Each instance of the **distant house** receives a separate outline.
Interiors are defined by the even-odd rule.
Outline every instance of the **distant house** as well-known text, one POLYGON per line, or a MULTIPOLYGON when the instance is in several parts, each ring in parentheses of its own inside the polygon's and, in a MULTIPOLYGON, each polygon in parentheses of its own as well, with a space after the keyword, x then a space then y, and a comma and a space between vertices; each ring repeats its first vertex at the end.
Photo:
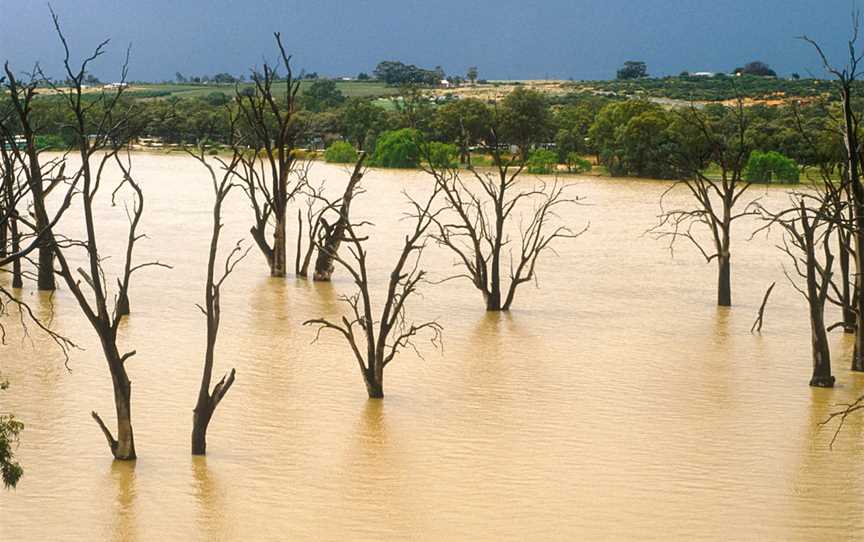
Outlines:
POLYGON ((114 89, 123 89, 129 87, 128 83, 122 82, 114 82, 112 83, 104 84, 102 88, 107 90, 114 89))
POLYGON ((693 77, 713 77, 717 74, 714 72, 695 72, 690 74, 693 77))
POLYGON ((452 86, 452 84, 449 80, 445 79, 442 79, 439 83, 440 86, 446 88, 448 88, 452 86))

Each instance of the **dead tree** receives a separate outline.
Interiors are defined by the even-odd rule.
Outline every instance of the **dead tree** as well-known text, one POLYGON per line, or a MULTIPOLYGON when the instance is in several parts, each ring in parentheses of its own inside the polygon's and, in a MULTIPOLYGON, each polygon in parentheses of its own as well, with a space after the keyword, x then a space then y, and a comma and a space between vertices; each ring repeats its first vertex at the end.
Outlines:
POLYGON ((839 326, 847 333, 855 333, 856 320, 854 276, 851 266, 854 255, 853 244, 854 218, 851 189, 848 177, 848 163, 834 145, 821 144, 817 137, 821 135, 822 141, 839 141, 843 140, 842 120, 837 118, 829 107, 822 107, 820 117, 830 119, 830 123, 820 126, 808 126, 800 113, 798 103, 792 106, 797 131, 813 156, 818 174, 818 179, 807 173, 808 180, 819 185, 822 197, 836 225, 837 257, 840 273, 834 273, 833 288, 842 313, 841 321, 829 326, 829 331, 839 326), (830 125, 836 125, 836 130, 830 125))
POLYGON ((845 180, 848 184, 848 192, 851 196, 853 251, 856 268, 855 292, 853 296, 856 315, 856 330, 855 345, 851 369, 855 371, 864 371, 864 294, 864 281, 861 276, 864 271, 864 185, 861 178, 861 145, 859 140, 860 114, 856 113, 853 106, 854 92, 857 87, 856 82, 860 74, 859 69, 864 55, 864 51, 857 51, 860 26, 860 12, 853 14, 853 33, 847 44, 848 58, 844 67, 837 67, 831 63, 819 44, 805 35, 801 39, 813 46, 822 61, 824 69, 834 77, 836 88, 840 95, 843 114, 842 130, 845 150, 846 170, 845 180))
POLYGON ((63 88, 52 85, 72 114, 77 153, 81 164, 73 176, 80 181, 81 210, 85 231, 84 239, 55 239, 55 251, 59 274, 74 297, 99 338, 112 380, 117 421, 116 439, 96 411, 91 414, 104 434, 115 460, 133 460, 136 456, 131 417, 131 386, 125 363, 136 354, 134 350, 122 353, 118 344, 118 330, 122 317, 117 310, 117 301, 128 294, 132 275, 139 270, 152 265, 168 267, 156 262, 133 264, 134 245, 145 236, 137 232, 144 207, 143 191, 132 175, 129 156, 121 158, 120 151, 125 141, 117 138, 128 133, 130 112, 121 105, 120 99, 124 90, 128 63, 128 50, 121 74, 121 85, 113 92, 106 91, 93 98, 96 102, 84 99, 83 82, 88 65, 103 54, 107 40, 99 44, 91 55, 74 70, 70 62, 70 51, 56 15, 52 12, 55 28, 65 53, 63 64, 68 81, 63 88), (132 191, 132 199, 126 210, 130 223, 118 289, 112 306, 106 273, 101 265, 105 257, 100 253, 94 209, 96 195, 109 174, 107 169, 113 162, 122 174, 121 183, 132 191), (86 268, 74 268, 66 255, 75 249, 83 251, 86 268))
MULTIPOLYGON (((5 242, 0 258, 0 268, 4 271, 8 264, 12 266, 12 289, 23 288, 25 275, 22 269, 22 263, 30 253, 44 246, 44 238, 53 243, 53 229, 62 215, 68 208, 75 190, 75 180, 69 182, 68 188, 56 211, 49 217, 46 211, 40 222, 48 226, 41 230, 25 211, 30 195, 30 179, 25 177, 27 162, 21 161, 25 154, 18 148, 16 114, 11 105, 11 100, 7 100, 0 109, 0 229, 5 232, 5 242)), ((18 293, 0 285, 0 345, 5 343, 6 329, 1 319, 12 314, 12 309, 17 310, 17 321, 26 337, 29 333, 31 323, 55 343, 68 364, 70 349, 78 348, 73 341, 53 331, 49 322, 40 319, 18 293)), ((57 185, 63 177, 61 160, 52 160, 46 165, 40 165, 40 171, 50 172, 44 176, 49 179, 51 172, 58 172, 42 195, 47 195, 53 187, 57 185)), ((4 84, 5 78, 0 76, 0 84, 4 84)), ((44 206, 38 209, 44 211, 44 206)))
POLYGON ((206 431, 216 408, 234 383, 236 371, 232 368, 229 373, 222 377, 211 390, 211 385, 216 346, 221 318, 221 306, 220 301, 222 285, 238 264, 248 253, 248 249, 243 250, 239 241, 226 258, 221 275, 217 277, 216 262, 222 225, 222 204, 233 187, 232 180, 241 157, 236 153, 229 162, 216 158, 221 167, 221 173, 217 174, 213 166, 206 160, 203 146, 199 146, 199 152, 193 155, 207 170, 211 178, 215 199, 213 210, 213 224, 208 259, 204 301, 204 306, 198 306, 206 319, 206 346, 204 367, 196 405, 193 412, 193 426, 191 440, 192 455, 206 455, 206 431))
MULTIPOLYGON (((235 100, 239 111, 244 145, 248 146, 236 174, 242 181, 241 187, 247 195, 254 213, 254 224, 249 231, 270 267, 271 277, 285 277, 287 269, 287 205, 304 186, 300 179, 291 180, 296 160, 294 150, 299 134, 299 124, 295 119, 295 103, 300 81, 294 79, 290 62, 291 58, 285 51, 279 33, 275 33, 281 64, 287 72, 282 82, 285 86, 284 96, 278 96, 275 85, 280 82, 278 72, 279 64, 271 66, 265 62, 263 72, 253 71, 251 77, 254 87, 251 91, 242 90, 238 87, 235 100), (268 240, 267 235, 271 222, 273 228, 272 243, 268 240)), ((235 145, 235 152, 241 150, 240 145, 235 145)))
POLYGON ((689 241, 696 247, 708 263, 716 261, 718 267, 717 306, 732 306, 731 281, 731 230, 733 222, 751 213, 740 201, 751 185, 743 176, 750 150, 745 137, 749 121, 740 97, 734 108, 717 106, 708 112, 699 111, 694 107, 678 114, 677 122, 681 124, 681 138, 678 142, 678 152, 674 155, 682 180, 675 181, 660 197, 661 213, 655 226, 648 231, 657 238, 669 240, 669 247, 672 252, 679 239, 689 241), (695 205, 670 209, 665 206, 667 195, 681 189, 691 195, 695 205), (706 248, 698 237, 698 228, 705 229, 710 237, 710 248, 706 248), (721 169, 719 178, 709 174, 708 169, 715 164, 721 169))
POLYGON ((317 244, 318 250, 313 277, 313 281, 330 281, 334 270, 334 263, 335 255, 339 250, 342 241, 345 236, 345 231, 350 221, 350 206, 358 186, 364 175, 363 163, 365 158, 365 153, 361 153, 356 163, 353 171, 342 197, 336 205, 331 205, 327 207, 337 209, 338 213, 332 224, 327 222, 325 215, 319 216, 318 221, 321 226, 319 230, 321 237, 317 244))
POLYGON ((359 366, 369 397, 374 399, 383 398, 383 385, 384 369, 404 347, 417 350, 414 340, 421 333, 430 333, 432 345, 440 347, 441 327, 435 320, 421 323, 409 322, 406 315, 406 303, 417 291, 419 284, 424 281, 425 273, 420 267, 420 258, 425 246, 425 233, 435 221, 437 212, 432 209, 438 190, 423 204, 412 201, 415 222, 413 231, 406 235, 399 258, 390 275, 385 299, 379 314, 375 313, 367 267, 367 253, 363 245, 367 238, 356 231, 367 223, 346 223, 343 240, 351 257, 333 253, 333 257, 352 277, 358 291, 351 296, 342 296, 342 300, 350 307, 351 312, 336 322, 322 318, 308 320, 303 324, 318 326, 316 341, 322 330, 329 329, 339 332, 348 343, 359 366))
MULTIPOLYGON (((2 167, 2 185, 0 189, 0 225, 2 229, 2 251, 0 251, 0 259, 6 260, 11 255, 21 254, 21 233, 19 229, 17 216, 18 210, 21 205, 21 196, 27 191, 18 185, 17 178, 17 172, 16 163, 7 147, 15 144, 14 140, 10 143, 2 136, 4 131, 0 130, 0 167, 2 167)), ((12 288, 23 288, 23 279, 21 263, 22 257, 12 257, 12 288)))
POLYGON ((50 291, 56 288, 53 266, 53 241, 51 233, 51 222, 46 207, 46 198, 51 189, 63 180, 62 160, 41 160, 41 152, 37 143, 37 128, 34 124, 32 105, 40 80, 38 71, 34 71, 26 82, 20 81, 7 62, 4 66, 5 77, 4 88, 9 100, 16 123, 24 142, 24 148, 20 149, 15 140, 12 123, 0 123, 5 139, 10 142, 9 151, 16 159, 27 182, 29 196, 35 218, 35 243, 38 247, 38 289, 50 291))
POLYGON ((469 179, 465 180, 459 169, 436 163, 427 153, 425 170, 434 177, 437 189, 442 193, 446 214, 437 215, 435 240, 452 251, 461 270, 455 277, 467 278, 482 294, 488 311, 506 311, 511 308, 518 286, 536 279, 536 267, 539 257, 547 251, 553 251, 553 245, 557 240, 577 238, 588 230, 588 225, 577 232, 564 225, 555 225, 559 209, 580 202, 580 197, 568 197, 567 192, 570 187, 558 181, 527 183, 519 178, 526 165, 520 156, 505 157, 500 148, 496 134, 493 129, 488 146, 495 166, 492 173, 468 167, 469 179), (508 229, 515 221, 518 225, 518 239, 515 250, 509 247, 514 243, 508 229), (505 283, 504 272, 508 273, 509 283, 505 283))
POLYGON ((765 309, 770 296, 773 290, 776 285, 776 282, 772 282, 772 283, 767 289, 764 295, 761 303, 757 313, 757 317, 752 326, 750 332, 752 333, 757 332, 761 332, 763 326, 765 309))
POLYGON ((295 261, 295 274, 299 277, 306 278, 319 237, 319 233, 323 225, 321 220, 325 212, 332 208, 333 204, 324 196, 324 183, 316 187, 308 184, 305 190, 306 196, 306 202, 305 217, 302 209, 298 209, 298 216, 297 245, 295 261))
POLYGON ((804 280, 804 287, 800 286, 787 269, 783 271, 791 284, 808 301, 813 367, 810 387, 833 387, 835 380, 831 373, 830 350, 824 316, 825 304, 831 293, 834 256, 831 250, 830 238, 836 226, 825 200, 813 195, 796 194, 791 196, 793 206, 778 212, 770 212, 763 205, 755 204, 766 224, 756 232, 775 226, 780 226, 784 233, 784 242, 779 248, 790 258, 796 276, 804 280))

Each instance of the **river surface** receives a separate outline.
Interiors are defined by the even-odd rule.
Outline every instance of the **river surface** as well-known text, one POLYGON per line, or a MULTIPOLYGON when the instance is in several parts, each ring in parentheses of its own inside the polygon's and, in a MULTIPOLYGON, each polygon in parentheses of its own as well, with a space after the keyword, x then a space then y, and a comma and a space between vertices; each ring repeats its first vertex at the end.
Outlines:
MULTIPOLYGON (((13 386, 0 396, 2 411, 12 411, 26 424, 18 454, 26 472, 16 491, 0 491, 0 540, 276 540, 417 539, 421 540, 728 539, 864 539, 864 416, 851 419, 831 451, 831 431, 817 426, 838 404, 864 394, 864 377, 848 371, 852 342, 839 331, 830 335, 837 388, 810 389, 809 329, 804 302, 783 277, 777 232, 748 241, 752 223, 740 223, 733 240, 733 309, 715 307, 716 268, 684 244, 671 256, 665 244, 642 234, 655 223, 663 182, 569 177, 586 205, 571 208, 562 217, 576 228, 591 223, 584 236, 563 243, 538 266, 539 286, 524 284, 510 314, 485 314, 480 295, 465 280, 425 286, 408 310, 418 320, 436 318, 444 328, 443 353, 421 343, 422 360, 407 350, 386 369, 384 401, 368 401, 357 366, 341 337, 302 327, 304 319, 341 314, 339 295, 353 292, 345 271, 337 269, 333 284, 269 278, 263 258, 253 250, 225 286, 216 376, 236 366, 238 378, 210 423, 207 458, 190 458, 189 435, 203 359, 205 323, 195 304, 201 301, 210 230, 212 191, 204 169, 188 157, 135 155, 134 168, 147 197, 138 260, 158 259, 174 269, 145 269, 135 277, 131 300, 133 314, 121 328, 122 343, 138 353, 127 363, 133 386, 133 422, 139 459, 133 463, 114 462, 90 411, 97 410, 114 426, 110 377, 94 334, 65 288, 53 298, 53 326, 85 348, 72 352, 68 371, 57 349, 33 329, 28 340, 6 319, 10 334, 0 352, 0 369, 13 386), (749 331, 764 292, 776 280, 761 336, 749 331)), ((418 195, 429 188, 429 178, 415 171, 369 171, 354 216, 370 220, 369 268, 378 289, 386 281, 407 224, 398 220, 407 207, 402 189, 418 195)), ((105 189, 99 211, 101 238, 117 265, 127 222, 122 206, 110 207, 105 189)), ((226 208, 223 247, 247 236, 252 213, 238 190, 226 208)), ((434 279, 453 274, 451 255, 434 245, 423 256, 434 279)), ((340 191, 349 176, 346 168, 315 163, 311 175, 340 191)), ((28 284, 22 294, 43 317, 50 314, 52 303, 28 284)), ((768 206, 784 204, 783 189, 753 190, 768 206)))

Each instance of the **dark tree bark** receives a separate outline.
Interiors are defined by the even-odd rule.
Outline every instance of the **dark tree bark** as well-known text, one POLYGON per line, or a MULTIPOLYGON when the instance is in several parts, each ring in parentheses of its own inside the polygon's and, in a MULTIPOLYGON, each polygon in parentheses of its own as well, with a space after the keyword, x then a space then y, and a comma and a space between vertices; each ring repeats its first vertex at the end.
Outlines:
POLYGON ((38 247, 38 273, 37 284, 39 290, 50 291, 56 289, 53 267, 53 241, 50 218, 46 209, 46 196, 52 186, 62 179, 62 173, 46 188, 46 179, 58 165, 56 161, 45 163, 41 161, 36 139, 37 135, 32 118, 32 101, 35 96, 38 82, 34 75, 28 83, 20 82, 7 62, 4 66, 5 76, 5 85, 25 146, 23 150, 13 143, 15 139, 8 125, 4 127, 6 140, 12 143, 8 148, 21 165, 26 179, 35 217, 36 242, 38 247))
POLYGON ((251 150, 241 153, 242 165, 235 174, 242 180, 242 187, 250 201, 254 214, 255 222, 250 231, 251 235, 267 261, 272 277, 285 277, 287 270, 287 205, 305 185, 302 178, 292 182, 291 178, 295 164, 294 150, 301 126, 294 119, 296 95, 299 90, 300 81, 294 79, 290 62, 291 58, 285 51, 279 33, 274 33, 283 64, 286 70, 284 100, 275 93, 274 85, 278 79, 277 68, 264 63, 263 72, 253 71, 251 78, 254 84, 254 92, 243 92, 238 88, 236 98, 244 135, 234 147, 236 155, 242 150, 241 142, 251 150), (267 232, 272 222, 272 243, 268 240, 267 232))
POLYGON ((832 65, 819 44, 805 35, 802 39, 813 46, 820 58, 826 71, 834 77, 836 86, 840 96, 843 114, 843 137, 846 156, 846 172, 849 194, 851 195, 852 221, 851 227, 853 251, 857 274, 855 282, 854 305, 856 320, 856 328, 855 345, 851 367, 852 371, 864 371, 864 297, 862 293, 864 282, 860 278, 864 270, 864 188, 861 177, 861 150, 859 138, 860 116, 854 111, 853 102, 856 81, 859 76, 859 67, 864 55, 856 50, 860 26, 860 14, 856 12, 853 17, 853 34, 847 45, 849 56, 847 63, 844 67, 838 68, 832 65))
POLYGON ((675 164, 683 180, 677 181, 660 197, 661 211, 658 224, 648 231, 658 238, 669 238, 670 252, 679 240, 683 239, 692 243, 709 263, 715 259, 718 267, 717 306, 732 306, 731 269, 731 230, 733 222, 751 213, 748 209, 738 212, 741 198, 752 184, 742 177, 750 151, 744 135, 750 123, 740 97, 735 108, 722 110, 721 114, 714 112, 710 115, 693 108, 679 114, 678 119, 687 135, 675 142, 678 151, 674 158, 675 164), (666 196, 676 189, 683 189, 695 199, 695 207, 667 209, 664 204, 666 196), (707 249, 693 231, 694 226, 708 229, 711 247, 707 249), (707 170, 715 164, 720 167, 720 178, 709 176, 707 170), (726 116, 731 116, 731 122, 724 122, 726 116))
POLYGON ((831 358, 824 316, 825 305, 831 291, 834 256, 831 250, 831 236, 836 227, 830 203, 818 196, 800 194, 791 196, 794 206, 776 213, 770 212, 761 205, 755 205, 768 225, 761 227, 757 232, 775 225, 782 227, 785 235, 782 249, 792 262, 795 274, 805 281, 803 287, 799 286, 788 272, 786 274, 793 286, 807 300, 811 335, 811 347, 813 366, 810 387, 833 387, 835 380, 831 373, 831 358), (821 248, 822 258, 817 257, 821 248))
POLYGON ((313 281, 330 281, 334 270, 334 257, 338 252, 347 227, 350 220, 350 206, 356 190, 364 174, 363 163, 365 159, 365 153, 361 153, 356 163, 339 205, 337 217, 333 224, 328 224, 322 215, 319 219, 323 233, 323 240, 318 243, 319 248, 315 264, 315 270, 313 276, 313 281))
POLYGON ((208 259, 205 289, 204 306, 199 306, 206 319, 206 345, 204 366, 197 401, 193 413, 193 426, 191 440, 191 451, 193 455, 205 455, 207 430, 215 410, 235 381, 236 370, 232 368, 210 391, 215 358, 215 352, 221 318, 221 309, 220 298, 222 285, 238 263, 248 254, 248 249, 244 251, 238 242, 226 259, 221 277, 217 277, 216 267, 221 229, 222 204, 233 187, 231 180, 241 159, 241 155, 235 154, 230 162, 218 160, 222 167, 221 179, 211 164, 207 162, 203 149, 199 147, 199 153, 195 156, 209 172, 213 186, 215 198, 213 209, 213 224, 208 259))
MULTIPOLYGON (((107 41, 103 42, 75 69, 71 67, 69 48, 59 24, 59 18, 52 12, 55 28, 65 52, 63 64, 67 78, 66 86, 60 88, 45 80, 68 108, 74 120, 71 127, 75 134, 77 151, 81 165, 72 178, 80 180, 81 212, 86 233, 83 239, 54 240, 54 250, 58 266, 56 273, 61 277, 99 338, 112 380, 117 420, 116 438, 95 410, 92 415, 105 436, 114 458, 118 460, 132 460, 137 458, 131 419, 131 385, 125 364, 135 353, 134 349, 121 355, 117 335, 122 316, 116 302, 128 295, 131 277, 135 271, 148 266, 165 266, 157 261, 133 265, 134 246, 143 236, 137 232, 144 206, 143 193, 131 173, 131 158, 121 159, 119 153, 130 137, 130 112, 122 107, 120 99, 125 87, 122 83, 114 93, 104 93, 96 97, 99 107, 84 99, 83 82, 89 63, 103 54, 107 41), (108 167, 113 161, 121 175, 120 185, 132 189, 132 199, 127 211, 130 221, 122 270, 113 308, 110 304, 109 283, 101 266, 102 261, 94 211, 94 202, 100 187, 107 183, 108 167), (73 269, 66 255, 74 249, 83 250, 86 268, 73 269)), ((120 81, 127 80, 128 50, 120 81)))
POLYGON ((333 253, 333 258, 352 276, 358 292, 351 296, 343 296, 342 300, 350 307, 351 313, 334 322, 321 318, 305 321, 304 325, 318 325, 318 336, 322 330, 328 329, 340 332, 348 343, 358 364, 369 398, 376 399, 384 398, 383 385, 384 369, 404 347, 410 347, 416 350, 413 340, 419 333, 430 332, 433 346, 438 347, 440 343, 441 326, 435 321, 421 323, 408 322, 405 313, 407 300, 413 297, 426 272, 419 268, 419 260, 425 245, 424 241, 425 233, 434 221, 436 214, 431 208, 438 193, 437 189, 425 204, 413 203, 416 221, 414 230, 406 236, 398 261, 390 274, 386 297, 379 316, 375 318, 370 293, 370 283, 367 271, 367 254, 363 244, 366 238, 359 235, 356 230, 363 224, 346 223, 343 241, 350 247, 351 259, 344 258, 337 253, 333 253))

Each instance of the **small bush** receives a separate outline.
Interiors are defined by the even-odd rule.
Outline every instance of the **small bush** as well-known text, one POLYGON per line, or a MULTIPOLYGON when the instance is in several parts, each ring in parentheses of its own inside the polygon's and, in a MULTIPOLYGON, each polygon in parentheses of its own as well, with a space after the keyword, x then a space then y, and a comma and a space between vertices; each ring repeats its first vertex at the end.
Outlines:
POLYGON ((430 142, 427 149, 430 165, 436 168, 450 168, 457 167, 458 149, 455 145, 438 142, 430 142))
POLYGON ((771 183, 773 182, 791 184, 797 184, 800 179, 800 171, 798 165, 791 159, 775 151, 770 151, 765 153, 758 151, 753 151, 748 160, 745 171, 745 178, 748 182, 765 183, 771 183))
POLYGON ((568 171, 572 173, 584 173, 592 171, 592 164, 587 160, 583 158, 576 152, 572 152, 567 154, 567 163, 568 171))
POLYGON ((331 163, 351 163, 356 162, 358 156, 357 152, 351 144, 345 141, 336 141, 327 148, 324 154, 325 161, 331 163))
POLYGON ((45 150, 43 149, 55 150, 66 149, 67 144, 63 137, 56 135, 45 135, 43 136, 37 136, 35 143, 38 149, 45 150))
POLYGON ((529 173, 536 174, 547 174, 555 171, 557 163, 557 154, 551 150, 543 149, 537 149, 529 155, 527 163, 529 173))
POLYGON ((419 134, 417 130, 408 128, 383 132, 377 139, 374 152, 370 161, 371 166, 391 168, 414 168, 419 165, 420 151, 418 146, 419 134))

